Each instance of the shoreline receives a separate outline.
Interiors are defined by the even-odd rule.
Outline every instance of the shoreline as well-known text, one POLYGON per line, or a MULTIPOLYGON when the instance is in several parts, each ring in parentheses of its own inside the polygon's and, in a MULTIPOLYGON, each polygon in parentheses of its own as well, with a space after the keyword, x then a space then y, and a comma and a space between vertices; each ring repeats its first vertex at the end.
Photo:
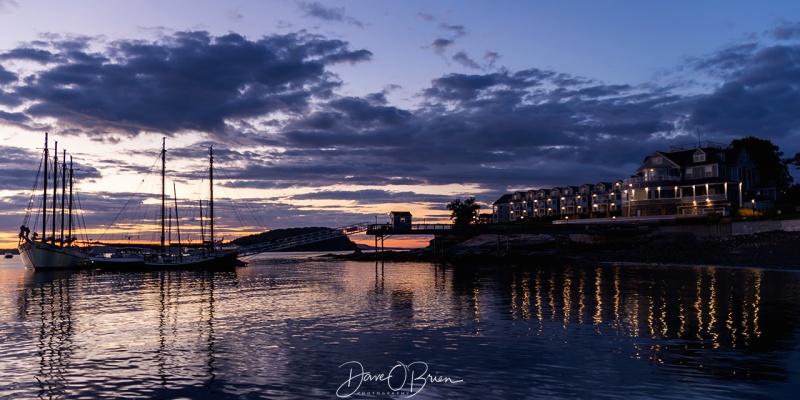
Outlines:
MULTIPOLYGON (((701 237, 683 234, 659 234, 643 238, 633 238, 613 241, 609 240, 593 243, 565 242, 558 243, 552 238, 544 238, 538 235, 518 235, 499 245, 493 239, 475 242, 474 238, 450 247, 442 253, 437 253, 435 260, 455 264, 495 263, 516 264, 535 262, 579 262, 624 265, 658 265, 668 267, 690 267, 705 266, 751 268, 778 270, 800 270, 800 232, 773 231, 769 232, 723 237, 701 237)), ((382 258, 384 262, 434 261, 432 248, 424 248, 405 251, 385 251, 382 258)), ((342 255, 324 255, 330 257, 354 261, 377 262, 374 250, 365 252, 342 255)))

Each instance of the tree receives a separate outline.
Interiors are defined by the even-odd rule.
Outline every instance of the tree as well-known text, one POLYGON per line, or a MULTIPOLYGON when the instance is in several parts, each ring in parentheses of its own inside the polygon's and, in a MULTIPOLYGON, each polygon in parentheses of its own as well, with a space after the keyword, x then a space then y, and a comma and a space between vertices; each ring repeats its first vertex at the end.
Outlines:
POLYGON ((788 164, 792 161, 781 159, 784 153, 780 151, 780 148, 769 140, 749 136, 744 138, 735 140, 731 143, 733 147, 737 149, 744 148, 750 156, 759 174, 760 182, 760 187, 775 187, 779 189, 787 189, 794 180, 788 170, 788 164))
POLYGON ((788 163, 794 165, 794 166, 796 169, 800 169, 800 153, 796 153, 794 157, 787 160, 788 163))
POLYGON ((480 209, 480 205, 476 204, 474 197, 470 197, 463 201, 459 198, 447 204, 447 209, 451 211, 451 215, 450 219, 453 220, 455 225, 467 225, 477 218, 480 209))

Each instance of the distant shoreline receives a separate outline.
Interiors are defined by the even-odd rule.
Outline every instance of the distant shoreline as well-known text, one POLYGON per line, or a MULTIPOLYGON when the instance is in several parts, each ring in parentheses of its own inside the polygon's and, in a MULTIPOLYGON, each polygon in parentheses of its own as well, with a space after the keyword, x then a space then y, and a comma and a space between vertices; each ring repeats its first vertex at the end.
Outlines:
MULTIPOLYGON (((645 238, 639 238, 622 241, 587 244, 574 242, 560 243, 557 251, 554 241, 532 241, 518 240, 512 244, 466 246, 458 245, 445 251, 444 255, 437 253, 436 260, 453 264, 494 262, 516 264, 524 264, 534 262, 645 264, 672 266, 719 266, 792 270, 800 270, 800 232, 788 232, 777 231, 725 237, 699 237, 683 234, 661 234, 645 238), (501 254, 496 253, 499 247, 501 254)), ((387 262, 435 261, 431 248, 404 251, 386 251, 382 256, 371 251, 342 255, 324 255, 332 258, 356 261, 373 262, 382 259, 387 262)))

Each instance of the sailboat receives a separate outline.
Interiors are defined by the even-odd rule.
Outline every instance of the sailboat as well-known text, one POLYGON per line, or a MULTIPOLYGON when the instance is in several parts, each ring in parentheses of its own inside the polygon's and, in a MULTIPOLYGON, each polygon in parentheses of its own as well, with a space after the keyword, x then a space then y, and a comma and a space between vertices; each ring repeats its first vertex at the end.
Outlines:
POLYGON ((165 189, 166 157, 165 138, 162 142, 162 150, 161 155, 162 161, 161 186, 162 190, 161 199, 161 227, 160 246, 161 252, 146 257, 144 262, 146 269, 189 269, 194 270, 234 268, 237 264, 238 250, 234 248, 224 249, 218 247, 214 239, 214 198, 213 193, 214 183, 213 148, 209 146, 209 185, 210 189, 209 206, 210 240, 207 242, 209 246, 185 255, 179 246, 178 254, 170 254, 166 251, 165 234, 165 220, 166 198, 165 189))
POLYGON ((73 246, 72 225, 73 174, 72 161, 70 159, 69 178, 69 204, 68 213, 65 213, 66 191, 66 152, 64 152, 64 163, 61 171, 62 189, 60 219, 61 223, 60 238, 56 236, 58 185, 58 149, 56 141, 53 163, 53 193, 51 227, 52 236, 47 237, 47 219, 49 211, 47 202, 48 194, 48 165, 49 161, 48 134, 45 132, 45 143, 42 162, 43 168, 42 180, 43 184, 41 216, 42 220, 42 233, 41 240, 37 241, 37 232, 30 238, 30 228, 26 224, 31 212, 26 215, 25 221, 20 228, 18 249, 24 265, 27 269, 42 270, 77 268, 89 265, 87 255, 83 250, 73 246), (68 232, 66 238, 64 232, 65 218, 68 214, 68 232))

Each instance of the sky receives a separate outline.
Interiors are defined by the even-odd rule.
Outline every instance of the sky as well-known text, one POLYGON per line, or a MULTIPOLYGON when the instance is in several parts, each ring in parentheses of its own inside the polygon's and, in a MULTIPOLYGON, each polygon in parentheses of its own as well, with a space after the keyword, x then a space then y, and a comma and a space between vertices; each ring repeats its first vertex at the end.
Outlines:
POLYGON ((416 222, 448 222, 447 202, 474 195, 484 212, 491 212, 491 203, 510 191, 612 181, 629 177, 652 152, 700 140, 724 143, 750 135, 773 141, 788 157, 800 152, 800 7, 796 1, 688 1, 666 2, 614 1, 323 1, 84 0, 80 1, 0 0, 0 226, 0 244, 14 242, 36 178, 45 132, 73 157, 84 220, 92 239, 120 233, 114 226, 126 204, 151 204, 153 186, 146 178, 166 137, 169 183, 180 202, 198 202, 209 145, 214 147, 219 204, 232 204, 248 213, 218 212, 215 219, 227 240, 246 232, 305 226, 337 227, 359 222, 387 222, 389 211, 411 211, 416 222))

